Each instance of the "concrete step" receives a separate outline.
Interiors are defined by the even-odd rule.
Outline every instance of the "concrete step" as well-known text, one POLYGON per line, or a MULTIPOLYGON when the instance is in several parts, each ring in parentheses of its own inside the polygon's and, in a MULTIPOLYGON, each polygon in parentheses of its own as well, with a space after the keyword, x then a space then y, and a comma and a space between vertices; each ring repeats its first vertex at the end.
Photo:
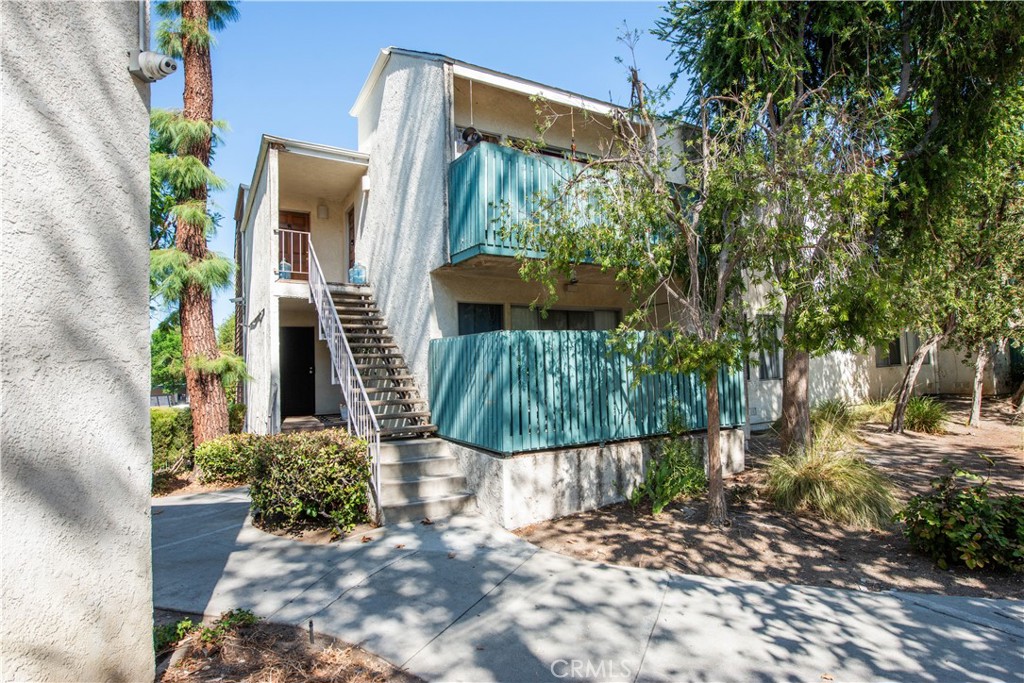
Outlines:
POLYGON ((470 493, 459 493, 447 496, 414 500, 404 504, 392 506, 383 505, 385 524, 419 521, 428 518, 432 520, 445 518, 467 509, 471 509, 475 504, 475 497, 470 493))
POLYGON ((380 445, 381 462, 398 462, 406 459, 415 460, 430 457, 451 457, 448 442, 443 439, 436 438, 416 438, 404 440, 394 440, 380 445))
POLYGON ((460 475, 450 476, 441 475, 392 480, 382 480, 381 493, 384 506, 404 505, 417 500, 445 497, 464 492, 466 488, 465 477, 460 475))
POLYGON ((383 399, 381 400, 372 400, 369 402, 371 406, 376 407, 401 406, 414 407, 412 406, 426 405, 427 401, 424 399, 383 399))
POLYGON ((430 415, 430 411, 407 411, 405 412, 386 412, 376 413, 376 417, 378 421, 416 418, 429 417, 430 415))
POLYGON ((382 481, 434 476, 457 476, 459 473, 457 460, 453 457, 425 456, 424 457, 404 459, 397 461, 386 462, 382 460, 381 465, 381 473, 382 481))
POLYGON ((421 424, 417 425, 407 425, 391 427, 382 426, 380 430, 380 435, 382 439, 402 439, 421 434, 424 435, 434 434, 437 430, 437 426, 432 424, 421 424))

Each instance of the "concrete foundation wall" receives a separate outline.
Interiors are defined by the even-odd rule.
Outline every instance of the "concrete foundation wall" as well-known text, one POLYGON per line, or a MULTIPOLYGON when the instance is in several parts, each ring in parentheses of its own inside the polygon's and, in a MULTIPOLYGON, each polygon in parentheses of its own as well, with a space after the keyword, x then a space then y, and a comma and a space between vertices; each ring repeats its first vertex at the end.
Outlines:
POLYGON ((0 630, 2 677, 5 681, 145 681, 153 679, 150 496, 148 248, 149 168, 149 88, 129 75, 127 52, 139 45, 138 2, 0 2, 2 34, 2 229, 0 233, 0 357, 2 361, 0 439, 3 464, 0 478, 3 618, 0 630))
MULTIPOLYGON (((644 476, 647 463, 657 452, 659 440, 649 439, 531 453, 505 457, 457 443, 449 444, 471 491, 475 493, 480 513, 507 529, 514 529, 533 523, 597 508, 625 500, 644 476)), ((743 471, 745 446, 743 430, 722 430, 723 472, 728 475, 743 471)), ((691 436, 702 454, 707 440, 703 433, 691 436)))

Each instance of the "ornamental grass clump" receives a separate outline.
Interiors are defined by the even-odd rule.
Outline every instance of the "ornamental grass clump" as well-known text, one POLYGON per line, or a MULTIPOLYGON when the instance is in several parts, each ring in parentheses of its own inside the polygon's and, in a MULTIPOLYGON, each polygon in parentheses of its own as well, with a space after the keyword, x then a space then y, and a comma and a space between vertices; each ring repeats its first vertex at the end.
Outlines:
POLYGON ((829 399, 819 403, 811 410, 810 420, 816 435, 823 434, 841 436, 852 436, 857 424, 857 420, 850 405, 841 399, 829 399))
POLYGON ((775 458, 769 463, 766 493, 769 500, 778 508, 787 511, 809 511, 833 521, 863 528, 883 528, 891 522, 896 505, 889 481, 867 462, 853 452, 836 436, 831 438, 818 436, 813 446, 805 451, 775 458))
POLYGON ((907 430, 932 434, 940 434, 944 432, 943 423, 948 417, 948 411, 944 405, 931 397, 914 396, 909 400, 906 411, 904 425, 907 430))
POLYGON ((895 408, 895 401, 892 399, 882 399, 878 400, 873 400, 853 407, 851 411, 856 421, 860 422, 882 424, 888 425, 891 422, 895 408))

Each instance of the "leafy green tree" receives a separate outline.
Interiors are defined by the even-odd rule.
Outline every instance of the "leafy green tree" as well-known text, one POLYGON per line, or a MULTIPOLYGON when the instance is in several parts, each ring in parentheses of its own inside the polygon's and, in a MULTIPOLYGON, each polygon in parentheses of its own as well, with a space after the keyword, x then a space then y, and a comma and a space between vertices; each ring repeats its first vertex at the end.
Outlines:
MULTIPOLYGON (((212 311, 212 290, 230 284, 232 269, 230 261, 209 251, 206 241, 215 224, 207 206, 208 191, 225 185, 209 168, 217 123, 213 118, 213 89, 210 53, 212 33, 238 17, 234 1, 166 0, 157 4, 157 11, 163 18, 157 33, 161 50, 183 59, 185 75, 182 111, 154 111, 152 122, 157 152, 151 155, 152 182, 174 199, 163 225, 173 224, 173 246, 152 250, 152 277, 164 301, 179 308, 184 369, 190 399, 195 445, 228 433, 228 408, 222 380, 224 374, 244 372, 240 359, 218 350, 212 311)), ((170 230, 165 230, 163 240, 167 243, 170 230)))

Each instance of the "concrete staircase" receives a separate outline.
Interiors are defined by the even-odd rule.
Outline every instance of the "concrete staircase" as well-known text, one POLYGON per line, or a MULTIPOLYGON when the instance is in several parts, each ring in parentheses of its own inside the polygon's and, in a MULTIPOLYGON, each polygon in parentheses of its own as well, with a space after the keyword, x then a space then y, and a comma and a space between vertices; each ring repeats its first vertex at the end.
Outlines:
POLYGON ((381 429, 381 501, 385 522, 389 524, 447 517, 474 505, 474 496, 466 491, 466 481, 459 471, 456 459, 451 454, 446 441, 432 436, 437 428, 431 423, 429 407, 416 386, 415 380, 375 301, 371 287, 329 284, 328 288, 358 371, 381 429))
POLYGON ((438 437, 381 442, 381 499, 385 522, 389 524, 446 517, 474 506, 474 496, 466 490, 466 482, 459 470, 456 458, 450 454, 447 442, 438 437))

